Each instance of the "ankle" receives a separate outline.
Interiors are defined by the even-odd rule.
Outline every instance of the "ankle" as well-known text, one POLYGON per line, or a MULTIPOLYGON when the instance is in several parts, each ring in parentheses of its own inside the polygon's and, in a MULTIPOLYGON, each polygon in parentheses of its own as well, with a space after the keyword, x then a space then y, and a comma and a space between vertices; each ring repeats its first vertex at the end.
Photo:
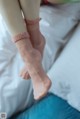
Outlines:
POLYGON ((29 62, 33 63, 37 61, 40 61, 41 59, 41 55, 39 51, 33 48, 32 50, 28 51, 28 53, 25 52, 24 62, 25 60, 25 62, 29 62))
POLYGON ((39 29, 39 24, 40 18, 38 18, 34 20, 25 20, 26 25, 28 29, 28 31, 30 31, 34 30, 39 29))
POLYGON ((24 21, 26 21, 27 25, 34 25, 38 23, 40 23, 38 22, 42 19, 38 18, 37 18, 33 20, 28 20, 28 19, 24 21))

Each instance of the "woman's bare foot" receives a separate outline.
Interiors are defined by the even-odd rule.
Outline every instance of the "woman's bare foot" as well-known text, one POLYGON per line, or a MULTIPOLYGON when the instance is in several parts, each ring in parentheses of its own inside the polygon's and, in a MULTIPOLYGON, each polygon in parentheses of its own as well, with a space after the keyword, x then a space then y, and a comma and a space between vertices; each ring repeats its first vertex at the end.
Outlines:
POLYGON ((30 76, 27 70, 27 68, 28 67, 24 66, 20 73, 20 78, 21 76, 24 80, 25 79, 29 80, 30 78, 30 76))
POLYGON ((29 37, 27 36, 27 32, 25 33, 26 32, 22 33, 14 37, 16 45, 18 49, 18 51, 19 51, 24 62, 26 67, 27 67, 27 69, 31 77, 32 81, 34 94, 34 98, 37 100, 41 98, 46 95, 51 85, 51 82, 49 78, 46 74, 42 66, 42 58, 41 53, 37 50, 34 49, 31 44, 29 37))
MULTIPOLYGON (((51 85, 51 82, 49 78, 46 74, 42 66, 42 58, 41 53, 37 50, 35 50, 32 46, 30 41, 29 38, 25 37, 27 38, 25 38, 21 40, 21 38, 17 38, 19 39, 17 40, 16 45, 18 49, 25 64, 26 68, 30 75, 32 80, 34 94, 34 98, 37 100, 41 98, 46 95, 51 85)), ((22 37, 23 35, 24 34, 19 35, 22 37)))
POLYGON ((31 77, 33 86, 34 94, 34 99, 38 100, 39 99, 43 97, 47 94, 48 91, 51 86, 51 82, 49 78, 46 74, 42 67, 41 61, 42 59, 40 52, 36 50, 33 50, 31 54, 27 56, 26 55, 25 62, 25 63, 27 67, 27 69, 31 77))
MULTIPOLYGON (((44 36, 40 33, 40 38, 39 36, 40 40, 40 43, 38 44, 37 45, 35 40, 34 39, 34 44, 32 44, 34 48, 40 52, 42 57, 43 57, 43 55, 45 44, 45 40, 44 36)), ((28 67, 24 66, 20 73, 20 75, 22 78, 27 80, 30 79, 30 76, 27 70, 27 68, 28 67)), ((33 40, 34 37, 33 36, 31 40, 33 40)))

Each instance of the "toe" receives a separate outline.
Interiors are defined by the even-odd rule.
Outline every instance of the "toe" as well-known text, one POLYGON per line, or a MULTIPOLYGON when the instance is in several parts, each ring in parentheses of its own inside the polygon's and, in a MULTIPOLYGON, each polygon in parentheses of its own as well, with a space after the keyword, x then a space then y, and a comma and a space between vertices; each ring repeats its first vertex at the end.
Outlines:
POLYGON ((26 67, 25 67, 21 70, 20 74, 20 78, 21 76, 22 78, 27 80, 30 79, 30 76, 28 72, 26 67))
POLYGON ((25 69, 22 76, 24 78, 22 79, 27 79, 28 73, 25 69))
POLYGON ((26 72, 24 78, 25 80, 29 80, 30 78, 30 76, 28 72, 26 72))

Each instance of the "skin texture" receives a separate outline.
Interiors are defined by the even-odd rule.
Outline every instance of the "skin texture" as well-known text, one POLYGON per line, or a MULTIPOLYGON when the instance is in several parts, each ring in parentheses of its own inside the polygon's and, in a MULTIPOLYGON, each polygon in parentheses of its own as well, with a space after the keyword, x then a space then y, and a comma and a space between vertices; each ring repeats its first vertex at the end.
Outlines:
MULTIPOLYGON (((37 23, 33 24, 34 23, 27 23, 27 20, 26 22, 28 30, 28 31, 30 35, 31 42, 34 48, 38 50, 41 54, 42 58, 43 57, 43 53, 45 45, 45 39, 43 35, 41 33, 39 29, 39 21, 38 19, 37 23)), ((21 76, 25 79, 30 79, 30 75, 29 74, 26 70, 27 68, 24 66, 20 74, 20 76, 21 76)))
MULTIPOLYGON (((35 2, 32 0, 25 0, 26 1, 27 9, 23 8, 26 6, 21 4, 22 7, 21 7, 20 9, 19 1, 17 0, 0 0, 0 10, 2 15, 11 34, 13 41, 15 40, 15 36, 17 37, 18 34, 21 34, 25 32, 31 37, 26 37, 21 39, 16 42, 16 47, 17 47, 20 54, 24 62, 25 67, 26 67, 24 71, 23 70, 24 74, 23 77, 25 74, 25 70, 27 70, 31 78, 33 84, 34 98, 37 100, 41 98, 46 95, 51 85, 51 82, 49 78, 46 74, 42 66, 42 56, 44 47, 42 45, 43 43, 41 42, 45 39, 44 38, 40 32, 39 27, 39 21, 35 24, 32 25, 27 23, 25 24, 23 17, 21 13, 21 9, 22 8, 24 14, 25 19, 26 17, 26 21, 31 21, 35 21, 38 17, 39 19, 39 14, 40 0, 35 0, 35 2), (37 36, 36 34, 37 32, 37 36), (37 4, 34 4, 35 3, 37 4), (39 48, 40 47, 42 48, 39 48)), ((22 0, 23 2, 24 0, 22 0)), ((22 3, 21 1, 20 2, 22 3)), ((25 2, 24 3, 25 5, 25 2)))
MULTIPOLYGON (((40 4, 41 0, 34 0, 36 1, 30 0, 20 0, 20 5, 22 10, 23 10, 25 18, 26 25, 29 33, 30 35, 30 39, 32 44, 34 48, 38 50, 41 54, 42 56, 43 54, 43 53, 45 45, 45 39, 41 33, 39 27, 39 20, 36 19, 40 18, 39 17, 39 12, 40 4), (34 25, 34 22, 36 23, 34 25), (30 9, 31 7, 31 11, 30 9), (37 20, 37 22, 35 22, 36 21, 37 20)), ((27 67, 24 66, 20 73, 20 77, 21 76, 25 79, 29 79, 30 77, 30 76, 27 70, 27 67)))

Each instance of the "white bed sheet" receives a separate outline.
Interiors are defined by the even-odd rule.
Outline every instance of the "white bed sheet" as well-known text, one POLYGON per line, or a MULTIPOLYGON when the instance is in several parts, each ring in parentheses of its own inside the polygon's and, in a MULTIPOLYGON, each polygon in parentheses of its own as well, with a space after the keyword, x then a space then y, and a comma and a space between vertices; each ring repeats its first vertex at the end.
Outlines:
POLYGON ((48 74, 49 76, 52 80, 53 85, 50 90, 52 92, 63 99, 64 99, 73 107, 79 111, 80 111, 80 24, 76 29, 73 36, 72 36, 70 40, 65 47, 61 54, 58 58, 55 63, 49 71, 48 74))

